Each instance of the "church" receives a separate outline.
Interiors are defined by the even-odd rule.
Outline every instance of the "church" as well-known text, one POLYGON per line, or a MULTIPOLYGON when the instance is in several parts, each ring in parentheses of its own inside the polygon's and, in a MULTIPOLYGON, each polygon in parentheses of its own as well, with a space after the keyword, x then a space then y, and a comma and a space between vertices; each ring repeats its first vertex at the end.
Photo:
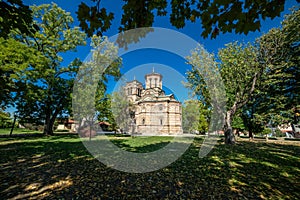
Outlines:
POLYGON ((145 89, 142 84, 142 83, 136 80, 131 81, 126 83, 124 88, 128 99, 133 105, 134 117, 134 126, 135 132, 140 133, 144 135, 150 134, 157 135, 164 134, 173 135, 182 134, 182 107, 181 103, 175 99, 174 94, 166 95, 163 89, 162 81, 163 77, 161 74, 157 73, 153 71, 153 72, 145 75, 145 89))

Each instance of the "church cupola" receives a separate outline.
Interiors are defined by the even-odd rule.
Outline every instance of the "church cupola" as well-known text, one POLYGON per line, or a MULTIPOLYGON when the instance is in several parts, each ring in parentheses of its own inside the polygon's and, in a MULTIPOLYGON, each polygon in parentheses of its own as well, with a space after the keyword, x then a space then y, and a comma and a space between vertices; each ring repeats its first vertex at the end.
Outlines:
POLYGON ((142 94, 143 88, 142 83, 141 83, 138 81, 134 79, 133 81, 127 82, 126 86, 124 87, 125 91, 125 93, 129 99, 133 101, 133 102, 137 100, 137 99, 141 97, 141 92, 142 94))
POLYGON ((162 89, 162 75, 158 73, 154 72, 154 67, 152 73, 148 74, 145 75, 146 89, 154 88, 158 88, 162 89))

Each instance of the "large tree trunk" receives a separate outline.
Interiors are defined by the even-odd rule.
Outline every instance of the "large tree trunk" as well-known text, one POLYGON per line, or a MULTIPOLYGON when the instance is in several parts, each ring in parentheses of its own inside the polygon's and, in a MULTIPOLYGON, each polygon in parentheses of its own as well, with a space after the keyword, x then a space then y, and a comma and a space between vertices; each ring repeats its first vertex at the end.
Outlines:
POLYGON ((232 117, 232 112, 233 114, 232 110, 228 110, 230 111, 227 111, 226 116, 226 123, 225 138, 225 144, 235 144, 235 139, 231 125, 232 117))
POLYGON ((44 134, 47 135, 54 135, 53 131, 54 123, 59 112, 59 109, 56 109, 54 113, 54 115, 53 113, 51 117, 51 113, 52 113, 51 111, 46 114, 46 117, 44 129, 44 134))
POLYGON ((46 113, 46 117, 45 121, 44 130, 43 134, 46 135, 53 135, 53 127, 54 121, 53 124, 51 118, 50 113, 46 113))
POLYGON ((254 136, 253 138, 253 133, 251 129, 249 129, 249 139, 252 140, 253 140, 254 136))

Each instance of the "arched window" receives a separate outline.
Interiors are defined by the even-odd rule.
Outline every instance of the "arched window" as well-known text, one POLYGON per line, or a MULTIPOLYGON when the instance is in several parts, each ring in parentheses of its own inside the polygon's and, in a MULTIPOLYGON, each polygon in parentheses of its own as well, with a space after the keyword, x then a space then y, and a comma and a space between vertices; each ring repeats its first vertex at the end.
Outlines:
POLYGON ((145 123, 145 119, 143 117, 142 122, 143 126, 145 123))

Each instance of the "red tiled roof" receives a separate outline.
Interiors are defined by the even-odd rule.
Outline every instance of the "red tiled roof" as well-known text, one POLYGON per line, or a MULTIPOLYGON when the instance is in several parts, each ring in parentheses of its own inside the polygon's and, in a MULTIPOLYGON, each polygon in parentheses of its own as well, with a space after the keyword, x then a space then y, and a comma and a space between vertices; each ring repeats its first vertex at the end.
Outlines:
POLYGON ((110 126, 111 124, 107 122, 103 121, 105 122, 99 122, 99 125, 105 125, 110 126))

